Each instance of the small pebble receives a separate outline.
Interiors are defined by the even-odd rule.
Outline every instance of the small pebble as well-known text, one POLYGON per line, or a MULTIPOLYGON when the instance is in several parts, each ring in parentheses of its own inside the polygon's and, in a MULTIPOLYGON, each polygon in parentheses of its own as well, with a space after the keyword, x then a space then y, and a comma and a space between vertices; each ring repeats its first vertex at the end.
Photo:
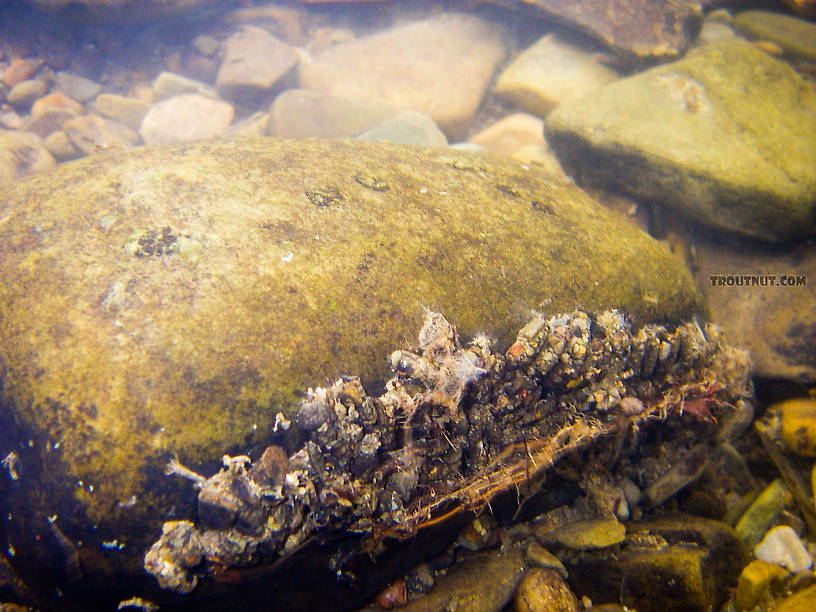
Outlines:
POLYGON ((6 101, 13 106, 25 109, 30 107, 33 102, 44 95, 47 90, 47 84, 42 81, 35 79, 31 79, 22 82, 14 86, 8 93, 6 97, 6 101))
POLYGON ((516 590, 513 601, 513 609, 517 612, 576 612, 580 609, 577 599, 564 579, 554 570, 539 568, 533 568, 527 572, 516 590))
POLYGON ((2 77, 2 79, 10 88, 30 78, 35 71, 37 66, 34 62, 30 62, 22 58, 18 58, 6 69, 2 77))
POLYGON ((764 538, 754 549, 756 558, 771 563, 775 563, 795 572, 803 571, 812 567, 813 561, 804 545, 793 529, 785 525, 775 527, 768 531, 764 538))
POLYGON ((210 57, 214 55, 218 51, 219 43, 215 38, 205 35, 199 35, 194 38, 192 42, 193 47, 200 53, 205 56, 210 57))
POLYGON ((566 569, 562 562, 554 555, 536 542, 532 541, 528 546, 525 552, 525 558, 530 565, 536 567, 554 570, 563 578, 567 578, 568 574, 566 569))
POLYGON ((416 595, 428 593, 433 588, 435 581, 433 573, 427 563, 422 563, 406 576, 405 580, 409 595, 416 595))

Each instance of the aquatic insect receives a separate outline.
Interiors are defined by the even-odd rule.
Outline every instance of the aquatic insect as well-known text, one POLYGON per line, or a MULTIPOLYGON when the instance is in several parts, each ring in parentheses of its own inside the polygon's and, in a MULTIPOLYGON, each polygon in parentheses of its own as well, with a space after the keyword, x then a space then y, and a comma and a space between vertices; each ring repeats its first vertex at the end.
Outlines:
POLYGON ((11 451, 3 458, 2 462, 2 466, 8 470, 9 477, 13 480, 19 480, 19 474, 18 470, 19 466, 19 459, 15 451, 11 451))
MULTIPOLYGON (((633 329, 620 312, 608 311, 594 317, 580 311, 548 317, 536 312, 505 354, 492 351, 489 340, 482 336, 462 347, 453 326, 442 315, 428 310, 415 347, 392 352, 389 362, 395 374, 378 397, 369 395, 357 377, 342 377, 329 386, 308 389, 294 420, 303 443, 288 455, 277 445, 269 445, 260 458, 223 456, 221 470, 207 479, 171 460, 167 472, 189 479, 199 490, 199 522, 169 521, 145 557, 144 567, 156 577, 162 587, 189 593, 202 575, 226 582, 242 581, 255 572, 271 572, 267 559, 285 559, 328 528, 364 536, 360 549, 376 555, 388 538, 404 539, 464 513, 479 513, 504 491, 531 492, 561 456, 607 440, 614 456, 621 453, 626 432, 687 414, 702 426, 715 424, 715 412, 751 395, 746 354, 727 346, 714 326, 703 328, 695 321, 674 327, 652 324, 633 329), (257 568, 240 569, 263 561, 257 568)), ((398 583, 382 594, 385 603, 401 599, 398 583)), ((344 576, 343 555, 335 572, 344 576)))

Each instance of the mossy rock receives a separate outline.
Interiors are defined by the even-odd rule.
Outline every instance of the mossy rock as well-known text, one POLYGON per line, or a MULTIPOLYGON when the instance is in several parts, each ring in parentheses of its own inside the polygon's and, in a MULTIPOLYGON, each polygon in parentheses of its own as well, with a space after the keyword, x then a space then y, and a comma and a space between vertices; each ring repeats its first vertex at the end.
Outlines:
POLYGON ((746 42, 736 40, 702 46, 682 59, 612 83, 589 96, 557 108, 547 118, 548 140, 566 169, 584 180, 626 193, 636 199, 657 203, 691 219, 723 230, 768 241, 779 241, 810 236, 816 229, 816 167, 813 144, 816 140, 816 95, 811 86, 789 67, 746 42))
POLYGON ((577 591, 596 601, 616 601, 633 609, 643 610, 688 611, 702 612, 717 609, 724 603, 743 565, 744 556, 734 531, 726 523, 687 515, 677 516, 627 524, 627 539, 621 552, 611 557, 598 553, 584 553, 568 566, 570 577, 577 591))
POLYGON ((44 534, 55 543, 48 516, 71 542, 80 540, 84 584, 107 585, 114 570, 141 576, 141 557, 175 502, 192 500, 192 486, 164 476, 163 467, 174 453, 184 463, 211 473, 223 452, 244 453, 270 440, 278 412, 292 418, 300 392, 344 374, 359 374, 367 385, 387 378, 386 359, 392 349, 413 343, 426 306, 446 314, 464 338, 484 330, 505 348, 533 309, 549 312, 619 307, 638 321, 686 319, 704 310, 689 275, 667 248, 602 207, 577 188, 510 160, 453 151, 340 141, 258 139, 232 142, 196 143, 91 156, 18 183, 0 199, 0 371, 2 378, 3 453, 14 449, 20 459, 20 480, 2 479, 4 508, 14 519, 3 522, 17 552, 16 563, 31 575, 53 559, 29 552, 32 537, 44 534))

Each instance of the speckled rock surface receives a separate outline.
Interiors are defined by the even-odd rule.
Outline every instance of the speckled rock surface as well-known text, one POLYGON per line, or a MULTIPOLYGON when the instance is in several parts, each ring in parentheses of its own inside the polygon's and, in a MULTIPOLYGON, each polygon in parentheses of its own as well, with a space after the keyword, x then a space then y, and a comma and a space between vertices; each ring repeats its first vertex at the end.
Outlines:
POLYGON ((603 183, 635 197, 660 204, 703 223, 772 242, 809 235, 816 224, 816 169, 813 144, 816 139, 816 92, 791 69, 745 42, 734 41, 704 46, 681 60, 616 82, 587 97, 554 110, 547 120, 548 140, 564 163, 589 181, 603 183))
POLYGON ((631 63, 660 60, 680 56, 688 46, 702 23, 702 12, 698 3, 685 0, 523 0, 517 4, 526 4, 603 42, 626 62, 631 63))
POLYGON ((15 184, 0 203, 0 369, 3 376, 3 432, 19 427, 16 440, 32 440, 32 446, 18 449, 26 480, 12 498, 14 545, 21 556, 56 508, 68 504, 75 512, 60 517, 60 529, 83 542, 82 563, 94 580, 105 581, 112 571, 141 574, 139 555, 182 487, 170 487, 161 472, 171 454, 192 466, 231 449, 245 449, 271 434, 279 411, 291 417, 301 391, 350 371, 373 383, 385 375, 387 354, 418 327, 425 305, 446 313, 464 339, 484 330, 505 347, 532 309, 553 312, 618 306, 638 320, 688 318, 703 309, 688 274, 665 247, 602 208, 567 182, 554 182, 510 160, 455 152, 346 142, 260 140, 213 142, 95 155, 15 184), (102 547, 111 539, 128 544, 122 551, 102 547))

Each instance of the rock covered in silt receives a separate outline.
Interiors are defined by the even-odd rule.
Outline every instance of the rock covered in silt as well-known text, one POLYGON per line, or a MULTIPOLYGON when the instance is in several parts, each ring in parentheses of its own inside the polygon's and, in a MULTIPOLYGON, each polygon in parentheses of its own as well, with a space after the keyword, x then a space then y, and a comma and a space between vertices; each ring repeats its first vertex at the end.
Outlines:
MULTIPOLYGON (((401 338, 414 336, 424 305, 444 311, 465 338, 481 330, 505 347, 533 308, 544 311, 620 306, 639 321, 688 318, 703 308, 686 272, 665 247, 603 209, 571 184, 546 178, 515 162, 482 155, 365 143, 260 139, 237 142, 205 142, 93 156, 16 184, 0 202, 0 365, 3 373, 3 432, 20 458, 22 476, 13 495, 3 495, 3 511, 14 518, 6 523, 21 565, 43 520, 64 502, 75 510, 58 518, 67 537, 84 541, 80 553, 87 574, 107 589, 106 571, 141 572, 141 548, 146 547, 150 523, 179 502, 182 487, 155 486, 171 453, 195 468, 237 447, 245 450, 270 435, 283 436, 304 390, 345 373, 358 373, 366 384, 385 378, 387 357, 401 338), (102 544, 114 540, 127 546, 113 551, 102 544)), ((446 364, 466 378, 478 373, 472 362, 446 364)))
POLYGON ((813 144, 816 139, 816 93, 790 67, 740 40, 704 45, 681 60, 614 82, 591 95, 556 109, 547 118, 548 140, 566 169, 591 182, 601 183, 636 198, 660 204, 694 220, 729 231, 774 242, 812 234, 816 220, 816 167, 813 144))
MULTIPOLYGON (((223 468, 208 479, 171 460, 166 473, 192 480, 198 490, 198 522, 172 520, 165 523, 160 537, 148 550, 143 564, 163 588, 187 594, 201 582, 205 594, 212 589, 207 576, 224 570, 249 577, 255 571, 247 565, 275 566, 282 559, 290 559, 324 532, 348 532, 364 539, 356 551, 382 555, 386 541, 414 540, 431 525, 456 522, 491 504, 503 493, 535 490, 560 457, 657 421, 684 416, 701 426, 699 436, 712 436, 714 419, 686 409, 696 401, 710 401, 714 410, 750 398, 745 353, 728 347, 713 324, 703 329, 695 322, 672 328, 650 324, 634 330, 618 311, 607 311, 593 318, 581 311, 549 317, 537 314, 520 330, 515 343, 503 354, 491 351, 491 342, 482 334, 463 347, 453 326, 441 314, 428 311, 415 348, 393 351, 390 362, 394 374, 378 397, 368 395, 356 377, 343 376, 329 387, 310 388, 300 405, 298 422, 309 423, 298 449, 281 466, 277 483, 265 482, 252 475, 273 451, 267 448, 256 465, 248 469, 251 458, 223 456, 223 468), (625 399, 638 400, 640 409, 620 408, 625 399)), ((542 525, 535 535, 543 542, 583 550, 613 547, 624 541, 625 527, 612 517, 542 525)), ((347 550, 337 555, 334 568, 342 574, 355 555, 347 550)), ((484 518, 468 528, 486 532, 484 518)), ((283 596, 275 601, 285 608, 283 596)))
POLYGON ((597 39, 605 44, 627 63, 641 63, 645 61, 656 61, 674 58, 683 54, 702 25, 702 12, 698 3, 686 0, 522 0, 517 4, 524 4, 597 39))
POLYGON ((491 80, 494 71, 506 52, 503 39, 487 22, 468 14, 450 13, 423 20, 398 25, 382 32, 337 44, 315 55, 313 61, 300 64, 300 87, 351 101, 393 108, 399 111, 414 111, 429 116, 448 137, 455 140, 463 138, 491 80))

